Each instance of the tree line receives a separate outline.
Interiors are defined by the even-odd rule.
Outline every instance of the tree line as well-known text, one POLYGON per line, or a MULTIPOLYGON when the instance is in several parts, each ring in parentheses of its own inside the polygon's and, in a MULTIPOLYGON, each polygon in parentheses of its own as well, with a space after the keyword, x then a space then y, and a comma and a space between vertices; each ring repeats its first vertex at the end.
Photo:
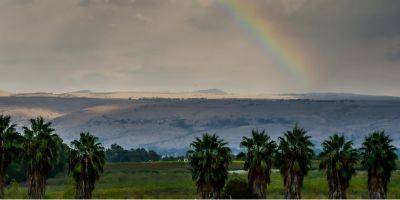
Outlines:
POLYGON ((157 161, 162 160, 161 155, 152 150, 147 150, 143 148, 132 149, 128 150, 125 149, 121 146, 117 144, 112 144, 110 148, 106 150, 106 160, 109 162, 140 162, 157 161))
MULTIPOLYGON (((356 166, 359 162, 368 172, 368 190, 370 199, 382 199, 387 197, 387 188, 392 171, 396 169, 396 162, 397 158, 396 149, 392 144, 391 138, 382 131, 373 132, 366 137, 360 149, 356 149, 351 141, 346 140, 343 135, 334 134, 322 143, 323 150, 319 155, 315 155, 310 137, 305 129, 295 125, 293 129, 286 132, 274 142, 265 131, 252 130, 251 137, 242 137, 241 147, 245 148, 246 152, 237 156, 245 160, 244 167, 248 172, 248 188, 250 195, 246 198, 267 198, 267 188, 271 181, 271 173, 272 167, 278 168, 283 178, 284 194, 284 199, 300 199, 303 180, 311 169, 312 158, 319 158, 319 170, 324 171, 329 189, 328 197, 332 199, 345 199, 350 182, 356 171, 356 166)), ((196 138, 190 145, 191 149, 187 153, 193 180, 196 184, 198 192, 202 199, 213 198, 230 198, 233 196, 220 196, 228 178, 228 167, 232 160, 231 151, 226 142, 215 134, 211 135, 206 133, 200 138, 196 138)))
MULTIPOLYGON (((163 157, 159 154, 152 150, 147 150, 143 148, 132 149, 128 150, 117 144, 112 144, 110 148, 106 149, 105 153, 106 155, 106 162, 114 163, 125 162, 140 162, 163 161, 175 161, 184 160, 183 156, 180 157, 172 156, 163 157)), ((26 165, 24 164, 22 159, 18 157, 10 164, 6 171, 6 179, 5 181, 7 184, 14 180, 18 182, 27 181, 26 172, 26 165)), ((63 143, 60 149, 59 158, 55 162, 48 176, 50 178, 60 174, 68 174, 68 164, 69 148, 67 144, 63 143)))
POLYGON ((71 142, 71 148, 67 145, 63 143, 62 139, 57 135, 52 127, 50 122, 46 122, 42 117, 31 119, 29 127, 22 127, 23 131, 22 133, 17 132, 16 128, 16 124, 12 124, 10 116, 0 115, 0 198, 4 199, 4 190, 6 183, 6 172, 12 162, 18 161, 22 164, 26 174, 28 188, 27 197, 33 199, 43 199, 45 193, 46 181, 54 168, 62 168, 67 162, 68 166, 68 174, 72 177, 75 182, 75 198, 82 199, 92 198, 91 197, 96 181, 100 178, 100 174, 104 171, 106 156, 104 147, 98 142, 98 138, 88 133, 80 133, 80 138, 71 142))
POLYGON ((11 177, 19 181, 27 181, 28 187, 28 198, 40 199, 44 197, 45 192, 46 180, 50 177, 54 176, 59 173, 68 173, 75 181, 75 198, 91 198, 95 183, 99 179, 101 174, 104 170, 105 162, 142 162, 164 160, 174 160, 179 158, 171 157, 161 158, 161 156, 154 151, 141 148, 126 150, 122 147, 116 144, 112 144, 110 149, 105 149, 96 137, 87 132, 80 134, 80 138, 71 142, 70 146, 64 143, 62 139, 57 135, 52 127, 50 122, 46 122, 42 117, 31 119, 29 127, 22 127, 23 133, 17 132, 17 125, 12 123, 10 116, 0 115, 0 198, 4 198, 4 190, 8 179, 9 182, 11 177))

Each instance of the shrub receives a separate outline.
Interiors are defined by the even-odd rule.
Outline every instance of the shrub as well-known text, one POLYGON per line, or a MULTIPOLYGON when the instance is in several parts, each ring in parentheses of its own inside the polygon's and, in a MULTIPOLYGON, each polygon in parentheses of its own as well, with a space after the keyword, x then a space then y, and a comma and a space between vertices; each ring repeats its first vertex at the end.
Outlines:
POLYGON ((20 185, 17 181, 13 180, 12 179, 10 186, 6 189, 5 193, 7 198, 10 199, 24 199, 28 196, 26 196, 26 192, 20 185))
POLYGON ((232 175, 228 180, 228 181, 225 186, 224 189, 222 196, 223 198, 230 199, 248 199, 253 198, 251 192, 248 187, 248 183, 245 179, 241 177, 237 174, 232 174, 232 175))

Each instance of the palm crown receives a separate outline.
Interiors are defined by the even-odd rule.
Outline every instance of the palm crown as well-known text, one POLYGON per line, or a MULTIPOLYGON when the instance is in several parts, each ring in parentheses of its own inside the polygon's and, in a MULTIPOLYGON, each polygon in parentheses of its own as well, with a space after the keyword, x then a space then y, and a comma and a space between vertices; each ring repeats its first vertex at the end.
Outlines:
POLYGON ((23 145, 24 155, 23 157, 28 169, 28 182, 29 186, 28 193, 29 197, 34 198, 43 198, 45 187, 45 181, 49 172, 52 168, 53 164, 57 161, 62 141, 54 131, 51 127, 51 123, 49 122, 46 123, 42 117, 38 117, 38 118, 30 120, 31 124, 30 128, 24 126, 23 145))
POLYGON ((15 124, 11 124, 10 116, 6 116, 0 115, 0 153, 0 161, 1 163, 6 165, 7 166, 18 153, 21 141, 21 137, 19 133, 16 130, 16 126, 15 124))
POLYGON ((326 173, 329 189, 329 197, 335 199, 342 199, 346 198, 346 191, 349 186, 350 181, 352 177, 355 172, 355 165, 357 164, 358 156, 357 150, 353 148, 353 143, 350 141, 346 141, 343 135, 334 134, 333 136, 330 136, 329 140, 322 142, 323 152, 319 155, 321 160, 319 167, 320 169, 325 171, 326 173))
POLYGON ((20 151, 21 138, 20 134, 16 131, 16 126, 15 124, 11 124, 11 120, 10 116, 6 116, 0 115, 0 198, 4 198, 4 190, 6 171, 8 167, 15 158, 16 158, 20 151))
POLYGON ((192 149, 188 151, 189 163, 191 167, 192 177, 196 184, 199 193, 201 193, 202 198, 210 198, 214 197, 218 198, 228 176, 228 167, 231 160, 231 153, 230 149, 226 145, 228 144, 215 135, 204 134, 202 139, 196 138, 194 142, 190 145, 192 149))
POLYGON ((280 137, 279 140, 280 142, 277 153, 277 163, 280 168, 280 172, 284 178, 285 192, 285 198, 301 198, 301 189, 304 177, 308 172, 311 167, 311 160, 314 156, 313 149, 312 150, 313 145, 310 140, 310 136, 306 135, 307 131, 306 130, 295 125, 292 131, 289 131, 284 134, 284 137, 280 137))
POLYGON ((101 174, 104 170, 105 160, 105 150, 98 141, 98 138, 88 133, 80 133, 80 140, 74 140, 71 144, 72 147, 70 155, 69 167, 69 171, 76 182, 76 198, 90 198, 95 185, 95 182, 99 179, 101 174))
POLYGON ((373 133, 366 137, 365 141, 362 145, 361 152, 362 150, 362 163, 368 170, 368 186, 371 198, 386 198, 387 189, 387 185, 390 180, 391 172, 396 169, 396 158, 397 160, 396 148, 391 144, 392 140, 383 131, 379 131, 373 133))
POLYGON ((276 143, 270 139, 270 138, 264 131, 260 132, 257 130, 252 130, 252 138, 244 137, 241 143, 241 146, 247 148, 247 153, 246 160, 244 165, 245 169, 249 171, 248 174, 249 185, 255 195, 260 198, 265 198, 266 185, 270 183, 270 175, 273 162, 273 157, 275 153, 276 147, 276 143))

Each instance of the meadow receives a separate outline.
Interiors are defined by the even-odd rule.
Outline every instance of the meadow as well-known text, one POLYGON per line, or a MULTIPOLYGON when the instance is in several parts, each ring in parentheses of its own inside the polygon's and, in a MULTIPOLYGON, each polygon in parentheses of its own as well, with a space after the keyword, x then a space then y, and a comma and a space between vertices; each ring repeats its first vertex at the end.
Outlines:
MULTIPOLYGON (((119 199, 132 198, 198 198, 195 186, 191 179, 191 175, 187 163, 181 162, 167 162, 130 163, 107 163, 105 170, 94 191, 93 198, 115 198, 119 199)), ((327 198, 328 189, 324 174, 317 170, 312 170, 305 179, 302 191, 303 198, 327 198)), ((73 198, 74 186, 72 180, 64 175, 60 175, 55 178, 48 179, 45 198, 73 198)), ((367 187, 367 175, 365 171, 358 171, 356 176, 352 179, 350 187, 348 191, 348 198, 368 198, 367 187)), ((278 171, 273 170, 271 183, 268 189, 268 198, 282 198, 283 189, 282 178, 278 171)), ((14 183, 7 187, 5 194, 5 198, 26 198, 26 193, 27 189, 25 183, 14 183)), ((391 181, 389 185, 388 198, 400 198, 400 171, 396 170, 393 174, 391 181)), ((235 161, 230 166, 230 170, 239 170, 243 169, 243 162, 235 161)), ((246 178, 246 174, 242 173, 238 175, 246 178)))

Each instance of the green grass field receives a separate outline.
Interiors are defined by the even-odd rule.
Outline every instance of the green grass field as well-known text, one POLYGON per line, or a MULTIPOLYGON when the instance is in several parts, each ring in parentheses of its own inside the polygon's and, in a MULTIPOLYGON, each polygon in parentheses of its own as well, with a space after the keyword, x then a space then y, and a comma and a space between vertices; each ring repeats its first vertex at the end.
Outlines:
MULTIPOLYGON (((191 176, 186 163, 174 162, 156 162, 154 163, 133 163, 107 164, 106 169, 102 177, 96 186, 93 197, 96 198, 197 198, 195 184, 191 180, 191 176)), ((314 170, 305 178, 304 186, 302 192, 303 198, 327 198, 327 184, 323 173, 314 170)), ((56 177, 48 180, 48 185, 46 189, 46 198, 73 198, 74 187, 72 180, 67 177, 56 177)), ((366 185, 367 177, 365 172, 359 172, 352 180, 348 193, 348 198, 368 198, 366 185)), ((272 174, 272 180, 268 190, 268 198, 282 198, 283 187, 282 186, 282 179, 278 171, 272 174)), ((22 184, 14 184, 6 189, 5 198, 25 198, 27 188, 22 184)), ((400 172, 396 170, 389 185, 388 198, 400 198, 400 172)), ((237 170, 242 169, 243 162, 235 162, 229 167, 233 170, 237 170)), ((246 177, 246 173, 239 176, 246 177)))

